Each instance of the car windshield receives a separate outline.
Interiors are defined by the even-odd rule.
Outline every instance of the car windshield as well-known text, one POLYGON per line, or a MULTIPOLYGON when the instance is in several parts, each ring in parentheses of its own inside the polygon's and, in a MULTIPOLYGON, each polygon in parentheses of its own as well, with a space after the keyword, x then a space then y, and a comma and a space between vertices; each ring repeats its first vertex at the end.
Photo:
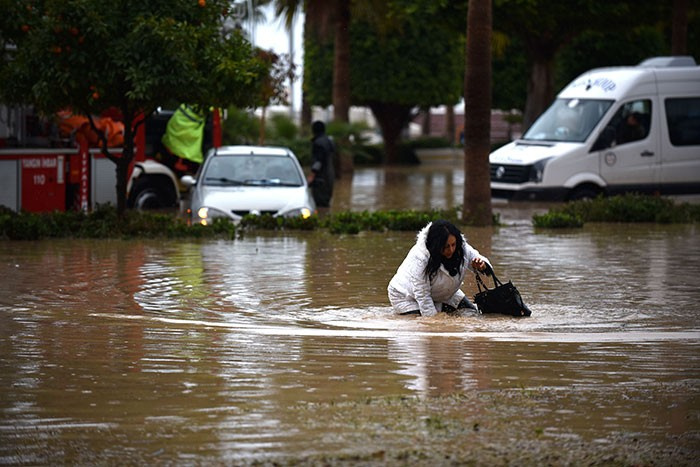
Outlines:
POLYGON ((545 113, 541 115, 523 137, 524 140, 573 142, 584 142, 601 119, 611 106, 614 101, 608 100, 574 99, 557 99, 548 109, 545 113))
POLYGON ((203 176, 204 185, 235 186, 293 186, 297 187, 303 185, 303 179, 293 159, 287 156, 267 155, 218 155, 210 161, 203 176))

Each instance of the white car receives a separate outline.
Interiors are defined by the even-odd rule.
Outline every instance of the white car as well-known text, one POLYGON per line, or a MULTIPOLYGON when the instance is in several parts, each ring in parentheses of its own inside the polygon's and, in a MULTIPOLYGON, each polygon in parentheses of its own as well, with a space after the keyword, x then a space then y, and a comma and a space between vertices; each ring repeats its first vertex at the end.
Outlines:
POLYGON ((250 214, 292 217, 300 216, 307 218, 317 210, 303 171, 294 153, 289 148, 254 146, 224 146, 210 150, 196 177, 188 176, 182 177, 182 184, 190 186, 190 208, 193 223, 208 225, 216 218, 227 218, 234 222, 239 222, 243 216, 250 214))

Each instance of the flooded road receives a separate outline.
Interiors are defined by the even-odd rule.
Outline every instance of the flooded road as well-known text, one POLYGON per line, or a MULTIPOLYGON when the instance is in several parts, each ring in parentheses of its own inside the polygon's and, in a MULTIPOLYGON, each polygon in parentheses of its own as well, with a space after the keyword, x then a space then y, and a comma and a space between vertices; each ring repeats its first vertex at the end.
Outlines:
MULTIPOLYGON (((414 233, 393 232, 338 236, 323 232, 265 233, 229 241, 115 241, 64 240, 0 243, 0 464, 237 464, 256 463, 441 465, 446 464, 618 464, 695 465, 700 458, 700 287, 700 231, 697 226, 589 225, 574 231, 534 231, 528 217, 543 206, 501 205, 504 228, 464 228, 470 243, 490 258, 501 278, 514 280, 534 314, 530 319, 484 316, 418 318, 392 316, 385 287, 414 240, 414 233)), ((450 207, 462 201, 460 175, 390 175, 366 169, 340 188, 333 209, 364 209, 450 207)), ((463 287, 470 297, 477 288, 471 277, 463 287)))

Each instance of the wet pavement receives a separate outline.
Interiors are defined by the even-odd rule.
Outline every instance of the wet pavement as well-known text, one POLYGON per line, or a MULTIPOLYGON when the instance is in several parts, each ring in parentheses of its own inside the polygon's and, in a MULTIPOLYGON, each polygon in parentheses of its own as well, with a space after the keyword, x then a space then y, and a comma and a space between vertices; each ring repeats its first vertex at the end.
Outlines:
MULTIPOLYGON (((700 287, 700 228, 692 225, 591 224, 572 231, 536 231, 530 223, 531 213, 546 210, 546 205, 494 204, 506 225, 496 228, 464 228, 470 243, 490 258, 502 279, 512 279, 534 312, 527 320, 496 316, 413 318, 393 316, 386 297, 386 285, 413 242, 415 233, 395 232, 336 236, 325 232, 261 233, 230 241, 126 241, 62 240, 0 243, 0 464, 232 464, 261 463, 434 465, 471 462, 481 465, 697 464, 700 457, 700 287)), ((417 173, 365 169, 340 185, 332 209, 444 208, 460 204, 463 180, 459 171, 423 168, 417 173)), ((477 289, 471 277, 463 287, 470 297, 477 289)))

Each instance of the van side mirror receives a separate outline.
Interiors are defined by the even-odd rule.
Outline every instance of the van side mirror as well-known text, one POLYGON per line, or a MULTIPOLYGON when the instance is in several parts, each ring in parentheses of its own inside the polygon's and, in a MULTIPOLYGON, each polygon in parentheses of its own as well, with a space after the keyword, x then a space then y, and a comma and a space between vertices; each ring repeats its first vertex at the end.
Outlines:
POLYGON ((591 149, 591 151, 599 151, 611 147, 616 138, 616 131, 613 126, 607 125, 603 130, 594 144, 591 149))

